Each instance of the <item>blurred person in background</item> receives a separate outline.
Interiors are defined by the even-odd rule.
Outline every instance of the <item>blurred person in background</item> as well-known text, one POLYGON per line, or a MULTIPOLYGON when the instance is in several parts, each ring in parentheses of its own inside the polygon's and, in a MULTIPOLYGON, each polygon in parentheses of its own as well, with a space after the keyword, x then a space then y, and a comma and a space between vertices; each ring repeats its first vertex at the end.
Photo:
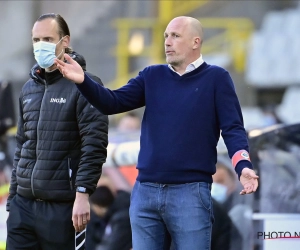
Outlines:
POLYGON ((13 93, 11 83, 7 81, 0 81, 0 185, 8 182, 6 172, 11 172, 12 162, 12 157, 9 153, 8 146, 8 136, 7 131, 15 125, 15 119, 16 121, 15 112, 15 107, 13 97, 13 93))
POLYGON ((231 233, 233 229, 233 225, 231 220, 227 212, 222 206, 222 205, 213 198, 212 198, 214 217, 214 222, 212 228, 211 250, 229 250, 231 245, 231 233))
POLYGON ((67 64, 59 59, 54 60, 65 77, 73 81, 81 92, 92 105, 106 114, 115 114, 125 112, 145 106, 141 129, 140 146, 137 168, 139 172, 131 195, 130 216, 133 238, 133 249, 140 250, 166 249, 169 233, 176 249, 203 250, 210 249, 213 218, 211 191, 212 176, 216 170, 217 153, 216 148, 221 133, 227 147, 230 158, 243 186, 241 194, 249 194, 255 192, 258 186, 258 177, 255 173, 249 157, 249 149, 247 135, 245 130, 240 106, 231 77, 225 69, 216 66, 210 65, 203 61, 201 53, 203 34, 201 23, 197 19, 182 16, 172 19, 164 32, 165 42, 166 65, 155 65, 147 67, 122 87, 113 91, 100 86, 88 76, 74 60, 66 55, 67 64))
POLYGON ((225 156, 221 155, 218 155, 218 160, 216 166, 216 173, 212 176, 213 180, 211 194, 212 192, 212 196, 218 203, 222 204, 222 207, 228 212, 235 205, 236 199, 238 195, 238 189, 239 185, 237 176, 236 175, 231 166, 230 159, 225 156))
POLYGON ((118 122, 117 126, 117 130, 121 132, 133 132, 140 131, 141 120, 137 114, 133 112, 128 112, 123 116, 122 116, 118 122))
POLYGON ((37 63, 31 70, 29 79, 23 86, 19 99, 19 114, 16 138, 16 149, 7 206, 9 213, 7 221, 7 250, 24 249, 38 250, 43 249, 63 250, 84 249, 85 233, 85 228, 90 218, 90 210, 89 197, 94 191, 101 174, 102 166, 106 159, 106 155, 108 123, 108 117, 102 114, 88 103, 71 81, 65 79, 54 63, 54 58, 64 59, 64 52, 68 54, 81 65, 82 69, 99 84, 102 84, 100 79, 85 71, 85 61, 83 57, 69 48, 70 40, 69 27, 61 15, 51 13, 40 16, 34 24, 32 31, 33 52, 37 63))
POLYGON ((239 195, 240 191, 242 187, 241 183, 238 181, 238 177, 235 172, 232 168, 230 159, 226 155, 222 154, 218 154, 217 162, 216 167, 216 173, 212 176, 213 180, 211 193, 213 198, 219 203, 223 205, 222 206, 228 213, 236 205, 241 204, 250 205, 251 201, 253 197, 249 196, 243 196, 239 195))
POLYGON ((95 192, 90 196, 91 212, 91 219, 87 227, 86 250, 129 250, 132 246, 132 236, 129 216, 130 192, 124 190, 118 189, 111 179, 108 175, 102 175, 99 181, 95 192))
POLYGON ((141 120, 137 113, 135 112, 127 112, 123 114, 122 115, 117 122, 116 126, 110 127, 109 130, 109 140, 111 146, 113 142, 114 143, 117 144, 126 141, 134 140, 138 140, 140 135, 141 120))
POLYGON ((0 187, 9 183, 9 181, 11 174, 11 166, 8 161, 7 158, 6 153, 2 152, 0 152, 0 187))
MULTIPOLYGON (((215 222, 213 226, 213 235, 212 239, 217 238, 221 238, 214 243, 212 241, 212 249, 220 249, 220 244, 224 239, 222 234, 224 233, 227 237, 228 249, 235 250, 239 250, 243 248, 243 236, 235 224, 236 219, 233 221, 231 216, 236 216, 233 214, 229 214, 233 211, 232 208, 239 204, 245 204, 248 197, 242 196, 239 195, 240 184, 236 175, 231 166, 230 160, 227 156, 222 154, 218 154, 216 168, 216 173, 212 176, 213 180, 211 192, 213 199, 215 219, 215 222)), ((242 217, 240 223, 243 223, 243 218, 242 217)), ((245 227, 247 226, 245 222, 245 227)))
MULTIPOLYGON (((1 81, 0 79, 0 138, 7 133, 8 130, 14 126, 15 126, 15 109, 14 104, 12 87, 10 82, 6 81, 1 81)), ((3 150, 2 145, 2 141, 1 144, 1 150, 3 150)))
POLYGON ((266 127, 278 124, 283 124, 283 121, 279 118, 277 114, 275 105, 266 105, 264 106, 263 106, 261 110, 262 110, 263 116, 263 127, 266 127))

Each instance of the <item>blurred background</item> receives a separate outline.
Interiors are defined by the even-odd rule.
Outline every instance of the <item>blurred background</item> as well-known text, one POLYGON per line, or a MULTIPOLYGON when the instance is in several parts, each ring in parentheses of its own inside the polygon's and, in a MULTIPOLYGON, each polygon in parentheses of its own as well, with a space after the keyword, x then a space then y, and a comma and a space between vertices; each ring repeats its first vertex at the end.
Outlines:
MULTIPOLYGON (((258 171, 270 182, 274 180, 270 173, 275 165, 284 172, 276 182, 294 186, 283 193, 284 185, 278 185, 278 190, 270 192, 271 186, 265 185, 256 196, 238 202, 248 207, 241 210, 251 212, 249 231, 250 243, 239 249, 281 249, 277 243, 276 247, 257 239, 256 233, 266 229, 264 213, 290 213, 294 216, 292 220, 299 220, 300 209, 298 195, 299 190, 297 168, 299 168, 300 78, 300 5, 297 0, 267 1, 237 1, 206 0, 196 1, 164 0, 102 1, 0 1, 0 31, 1 35, 0 58, 1 62, 0 75, 2 95, 0 91, 0 112, 1 124, 7 124, 1 135, 0 159, 3 176, 0 180, 0 200, 4 203, 7 192, 10 168, 14 151, 14 138, 16 121, 18 96, 22 86, 29 79, 29 72, 35 61, 33 55, 31 39, 31 29, 36 19, 42 14, 51 12, 61 14, 68 23, 71 34, 71 47, 86 58, 88 71, 99 76, 106 87, 115 89, 127 83, 128 79, 134 76, 147 65, 165 63, 163 32, 169 21, 175 16, 184 15, 195 17, 201 21, 204 29, 203 58, 207 63, 219 65, 229 71, 233 79, 242 108, 245 125, 253 151, 252 155, 258 171), (278 194, 285 200, 284 202, 278 198, 278 194), (294 199, 292 207, 287 205, 294 199), (270 166, 263 168, 265 172, 260 171, 262 166, 270 166), (289 165, 282 170, 282 165, 289 165), (289 196, 296 191, 296 196, 289 196), (272 205, 272 200, 278 201, 272 205)), ((130 190, 136 174, 135 163, 139 148, 139 125, 135 131, 117 130, 125 114, 110 116, 110 141, 108 159, 105 167, 119 185, 130 190), (110 151, 118 145, 120 153, 120 159, 111 159, 110 151)), ((0 218, 4 223, 0 223, 0 241, 5 240, 5 220, 7 215, 1 205, 0 218)), ((226 157, 226 149, 221 139, 218 149, 218 155, 226 157)), ((142 119, 143 109, 135 111, 134 116, 142 119)), ((286 249, 300 249, 300 239, 297 248, 291 247, 286 249)), ((284 219, 276 216, 275 221, 284 219)), ((227 165, 221 159, 220 164, 227 165)), ((271 223, 271 229, 277 227, 271 223)), ((240 218, 233 214, 232 218, 240 218)))
POLYGON ((1 1, 0 6, 1 58, 0 79, 9 81, 13 84, 14 101, 18 96, 20 89, 27 79, 29 71, 34 63, 31 40, 31 30, 35 21, 41 14, 50 12, 59 13, 64 17, 69 25, 71 33, 71 47, 86 58, 88 71, 101 77, 106 86, 115 88, 126 83, 130 76, 134 76, 139 70, 150 64, 165 63, 163 40, 163 32, 168 22, 174 17, 180 15, 189 15, 198 19, 202 22, 204 29, 204 42, 202 51, 204 59, 209 63, 225 67, 232 75, 240 101, 245 113, 245 124, 247 128, 263 125, 266 114, 265 110, 272 111, 276 108, 279 117, 285 122, 290 123, 300 121, 300 116, 295 107, 299 106, 299 98, 294 97, 299 93, 300 73, 299 69, 300 36, 298 30, 300 23, 300 9, 299 2, 295 0, 273 1, 219 1, 215 0, 187 1, 164 1, 160 0, 152 1, 116 1, 112 0, 106 1, 1 1))

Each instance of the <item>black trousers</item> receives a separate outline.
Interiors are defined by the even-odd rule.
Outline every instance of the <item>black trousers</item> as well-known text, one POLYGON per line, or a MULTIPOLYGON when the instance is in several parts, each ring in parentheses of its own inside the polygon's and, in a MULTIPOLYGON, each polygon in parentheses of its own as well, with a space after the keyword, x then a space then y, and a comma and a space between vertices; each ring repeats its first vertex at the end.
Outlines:
POLYGON ((19 195, 17 195, 11 200, 9 216, 7 220, 7 250, 75 250, 73 249, 84 250, 85 232, 76 235, 75 232, 72 221, 72 216, 73 202, 50 202, 33 200, 25 198, 19 195))

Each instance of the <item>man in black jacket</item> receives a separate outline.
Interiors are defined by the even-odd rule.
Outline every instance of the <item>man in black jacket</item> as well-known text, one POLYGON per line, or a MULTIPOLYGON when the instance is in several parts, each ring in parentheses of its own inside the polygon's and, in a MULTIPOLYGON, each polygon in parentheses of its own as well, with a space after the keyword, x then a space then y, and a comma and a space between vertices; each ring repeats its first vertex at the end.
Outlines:
MULTIPOLYGON (((32 29, 32 39, 34 51, 34 55, 38 65, 34 66, 30 74, 31 78, 25 84, 22 89, 19 100, 19 115, 16 139, 17 144, 7 206, 9 213, 7 224, 7 250, 24 249, 34 250, 39 249, 55 250, 84 249, 85 228, 90 218, 90 212, 89 197, 94 191, 101 174, 102 166, 106 159, 106 154, 108 126, 108 117, 102 114, 87 102, 71 81, 65 79, 53 63, 56 57, 63 60, 64 53, 67 53, 85 69, 85 61, 83 57, 74 52, 69 48, 70 34, 67 23, 60 15, 52 14, 45 14, 38 18, 32 29)), ((95 79, 101 84, 101 79, 91 76, 95 79)))

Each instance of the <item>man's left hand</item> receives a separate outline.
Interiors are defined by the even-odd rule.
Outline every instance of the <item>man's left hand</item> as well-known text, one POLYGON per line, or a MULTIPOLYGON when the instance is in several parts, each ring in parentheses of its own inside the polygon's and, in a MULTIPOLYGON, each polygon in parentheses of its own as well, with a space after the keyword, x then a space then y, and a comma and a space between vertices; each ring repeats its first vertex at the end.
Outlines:
POLYGON ((248 168, 244 168, 242 171, 240 178, 240 181, 244 188, 240 193, 242 195, 248 194, 252 193, 256 191, 258 186, 258 180, 259 176, 257 176, 253 170, 248 168))
POLYGON ((76 194, 76 198, 74 203, 72 217, 73 225, 75 229, 76 232, 80 232, 84 230, 86 227, 86 226, 90 219, 90 212, 89 195, 86 193, 81 193, 77 192, 76 194))

